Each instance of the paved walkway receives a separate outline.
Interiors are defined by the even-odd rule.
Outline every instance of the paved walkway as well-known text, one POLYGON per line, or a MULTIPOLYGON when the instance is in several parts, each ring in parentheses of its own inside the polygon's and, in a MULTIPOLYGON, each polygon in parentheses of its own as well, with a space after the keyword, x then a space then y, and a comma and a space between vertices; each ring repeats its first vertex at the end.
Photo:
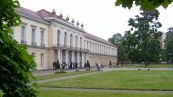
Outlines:
POLYGON ((122 93, 143 93, 158 94, 173 94, 173 91, 160 91, 146 90, 119 90, 105 89, 90 89, 76 88, 55 88, 41 87, 42 90, 63 90, 70 91, 68 90, 72 91, 70 90, 80 91, 93 92, 93 91, 96 92, 107 92, 122 93))

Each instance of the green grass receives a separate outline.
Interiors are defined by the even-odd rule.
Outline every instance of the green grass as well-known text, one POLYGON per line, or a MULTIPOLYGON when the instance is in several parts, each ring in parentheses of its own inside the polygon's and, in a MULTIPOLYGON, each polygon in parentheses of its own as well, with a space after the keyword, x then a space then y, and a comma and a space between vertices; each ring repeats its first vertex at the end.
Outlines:
POLYGON ((69 72, 63 73, 51 74, 39 76, 35 76, 35 80, 42 80, 54 78, 62 77, 66 76, 70 76, 74 75, 87 73, 91 72, 95 72, 93 71, 81 71, 79 72, 69 72))
POLYGON ((127 68, 172 68, 173 66, 172 64, 151 64, 147 67, 143 64, 127 64, 129 65, 118 66, 114 66, 114 68, 118 68, 122 67, 127 68))
POLYGON ((87 92, 75 91, 71 91, 55 90, 41 90, 39 96, 42 97, 173 97, 173 94, 146 94, 130 93, 120 93, 104 92, 87 92))
POLYGON ((173 90, 173 71, 112 71, 110 72, 105 72, 91 75, 87 76, 84 76, 76 78, 68 79, 60 81, 49 82, 41 84, 40 85, 40 86, 49 87, 65 87, 84 88, 95 88, 114 89, 129 89, 148 90, 173 90))

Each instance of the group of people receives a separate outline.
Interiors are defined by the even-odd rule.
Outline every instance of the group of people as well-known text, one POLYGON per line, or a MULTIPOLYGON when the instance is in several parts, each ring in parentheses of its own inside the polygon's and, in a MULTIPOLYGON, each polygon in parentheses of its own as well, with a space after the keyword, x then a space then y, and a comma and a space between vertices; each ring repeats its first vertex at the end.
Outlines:
POLYGON ((96 62, 96 65, 97 71, 103 71, 103 66, 104 68, 103 64, 96 62))
MULTIPOLYGON (((60 67, 58 69, 60 69, 61 66, 61 68, 66 69, 73 69, 82 68, 82 64, 78 64, 77 62, 71 62, 68 64, 67 65, 64 61, 61 65, 60 63, 58 67, 60 67)), ((53 67, 55 70, 58 64, 57 62, 53 62, 53 67)))

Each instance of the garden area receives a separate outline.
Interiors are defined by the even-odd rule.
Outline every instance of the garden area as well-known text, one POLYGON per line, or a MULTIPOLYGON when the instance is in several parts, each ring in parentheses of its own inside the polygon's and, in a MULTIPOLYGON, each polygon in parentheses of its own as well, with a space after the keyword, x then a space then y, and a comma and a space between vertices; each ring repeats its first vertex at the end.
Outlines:
POLYGON ((84 76, 57 81, 52 81, 45 83, 39 84, 40 88, 41 88, 40 93, 40 97, 57 97, 58 94, 58 97, 172 97, 173 93, 169 94, 155 93, 156 92, 150 93, 138 93, 132 92, 134 93, 128 92, 108 92, 104 91, 105 90, 122 90, 151 91, 172 91, 173 89, 173 82, 172 84, 173 76, 173 71, 169 71, 147 70, 132 70, 120 70, 122 71, 117 71, 101 72, 92 75, 84 76), (104 92, 97 91, 93 91, 73 90, 68 90, 68 88, 70 89, 95 89, 104 90, 102 91, 104 92), (67 89, 62 90, 58 90, 62 88, 67 88, 67 89), (41 89, 43 88, 49 88, 47 89, 41 89))
POLYGON ((151 64, 147 66, 144 65, 146 64, 128 64, 126 65, 115 65, 112 67, 117 68, 173 68, 173 65, 171 64, 151 64))
POLYGON ((39 96, 42 97, 173 97, 173 94, 154 94, 150 93, 152 94, 137 93, 120 93, 104 92, 93 92, 95 91, 91 92, 76 91, 56 90, 41 90, 39 96))

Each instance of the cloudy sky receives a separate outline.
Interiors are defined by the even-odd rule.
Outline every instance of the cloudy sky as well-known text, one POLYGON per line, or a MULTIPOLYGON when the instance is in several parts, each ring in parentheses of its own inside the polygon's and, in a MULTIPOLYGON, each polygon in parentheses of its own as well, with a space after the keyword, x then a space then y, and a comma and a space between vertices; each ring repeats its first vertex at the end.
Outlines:
MULTIPOLYGON (((53 11, 51 10, 55 9, 57 14, 59 15, 61 13, 63 14, 64 18, 68 16, 69 16, 71 20, 73 18, 76 20, 74 21, 79 21, 79 22, 84 24, 84 28, 86 32, 93 34, 107 40, 107 39, 113 35, 113 34, 118 33, 124 34, 124 30, 125 31, 129 29, 127 21, 130 19, 128 18, 132 18, 136 15, 139 14, 139 9, 138 7, 134 7, 131 9, 126 9, 119 7, 115 7, 114 2, 115 4, 115 0, 19 0, 22 7, 24 7, 34 11, 39 11, 37 10, 44 9, 49 11, 53 11)), ((172 27, 173 27, 173 4, 172 4, 166 9, 165 9, 161 7, 159 8, 160 14, 159 20, 162 24, 162 28, 159 30, 163 31, 167 31, 167 28, 172 27)))

